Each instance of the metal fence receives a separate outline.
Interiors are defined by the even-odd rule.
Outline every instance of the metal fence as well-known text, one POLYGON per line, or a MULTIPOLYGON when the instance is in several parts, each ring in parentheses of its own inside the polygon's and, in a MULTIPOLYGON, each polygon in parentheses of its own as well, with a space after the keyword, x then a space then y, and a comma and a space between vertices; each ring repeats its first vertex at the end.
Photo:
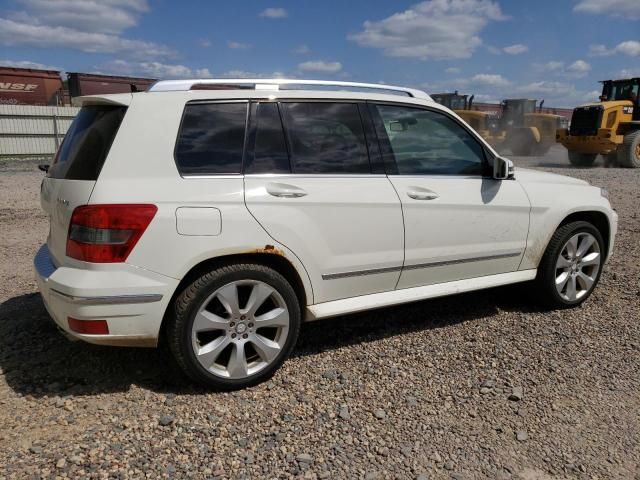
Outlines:
POLYGON ((76 107, 58 107, 11 105, 0 105, 0 158, 7 157, 50 156, 54 155, 73 119, 80 109, 76 107))

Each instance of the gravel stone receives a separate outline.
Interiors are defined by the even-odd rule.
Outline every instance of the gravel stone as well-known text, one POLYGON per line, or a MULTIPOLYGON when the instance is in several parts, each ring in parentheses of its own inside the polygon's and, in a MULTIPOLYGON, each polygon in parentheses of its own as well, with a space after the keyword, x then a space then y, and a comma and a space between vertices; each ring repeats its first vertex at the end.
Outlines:
POLYGON ((50 321, 32 275, 32 258, 48 234, 48 219, 39 206, 40 173, 35 166, 43 160, 0 161, 0 426, 0 477, 12 480, 35 478, 201 478, 224 479, 280 478, 363 479, 465 478, 470 479, 617 478, 639 480, 640 405, 640 314, 640 169, 603 168, 600 159, 593 168, 570 168, 564 148, 555 145, 546 157, 515 157, 516 178, 529 168, 567 175, 607 188, 620 218, 614 254, 603 270, 599 286, 583 307, 550 311, 535 305, 532 285, 524 284, 403 305, 303 325, 295 352, 269 382, 236 392, 216 392, 193 386, 173 370, 164 350, 112 348, 67 341, 50 321), (170 417, 173 421, 161 427, 160 416, 170 417), (312 457, 312 462, 299 461, 300 454, 312 457), (519 400, 506 400, 516 392, 519 400))
POLYGON ((526 431, 518 431, 516 434, 516 439, 519 441, 525 441, 528 439, 528 435, 526 431))
POLYGON ((346 406, 342 406, 339 411, 339 417, 343 419, 344 420, 349 420, 351 417, 348 407, 345 405, 346 406))
POLYGON ((171 415, 162 415, 159 419, 159 424, 162 426, 167 426, 172 424, 175 420, 175 418, 171 415))
POLYGON ((309 454, 303 453, 298 455, 297 454, 296 460, 301 463, 304 463, 309 464, 313 463, 313 457, 309 454))
POLYGON ((519 386, 514 386, 511 393, 508 398, 508 399, 514 401, 518 401, 522 400, 523 396, 523 388, 519 386))
POLYGON ((376 418, 381 420, 386 418, 386 413, 384 410, 380 409, 376 409, 374 412, 374 415, 376 418))

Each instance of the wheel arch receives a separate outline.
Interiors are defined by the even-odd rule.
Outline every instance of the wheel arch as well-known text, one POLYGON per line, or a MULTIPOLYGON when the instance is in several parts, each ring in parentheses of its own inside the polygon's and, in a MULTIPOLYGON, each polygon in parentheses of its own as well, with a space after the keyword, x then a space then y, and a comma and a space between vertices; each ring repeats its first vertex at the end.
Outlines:
POLYGON ((604 249, 608 257, 609 248, 611 239, 610 240, 611 227, 609 221, 609 219, 605 213, 595 210, 586 210, 584 211, 580 211, 574 212, 566 216, 556 228, 554 232, 565 225, 577 221, 585 221, 591 223, 600 233, 605 244, 604 249))
POLYGON ((241 264, 245 263, 262 265, 271 268, 283 276, 291 285, 298 299, 301 309, 301 315, 304 315, 305 308, 313 302, 313 293, 305 288, 305 284, 296 268, 287 258, 272 247, 259 252, 241 253, 222 255, 206 259, 196 264, 185 274, 175 290, 164 314, 159 333, 159 342, 163 341, 169 311, 174 303, 175 298, 182 292, 187 285, 206 273, 221 267, 232 264, 241 264))

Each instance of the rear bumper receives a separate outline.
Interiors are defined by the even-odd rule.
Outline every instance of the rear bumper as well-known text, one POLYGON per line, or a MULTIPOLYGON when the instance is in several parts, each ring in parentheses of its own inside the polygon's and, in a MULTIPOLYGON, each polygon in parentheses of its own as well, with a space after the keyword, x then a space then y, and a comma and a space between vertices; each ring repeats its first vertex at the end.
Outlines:
POLYGON ((95 270, 67 267, 54 267, 47 245, 43 245, 34 258, 34 266, 37 284, 48 312, 57 325, 69 336, 94 344, 125 346, 156 346, 163 316, 169 301, 178 284, 178 280, 126 264, 109 265, 106 270, 95 270), (80 334, 71 330, 68 323, 69 317, 81 320, 106 320, 110 333, 106 335, 80 334))

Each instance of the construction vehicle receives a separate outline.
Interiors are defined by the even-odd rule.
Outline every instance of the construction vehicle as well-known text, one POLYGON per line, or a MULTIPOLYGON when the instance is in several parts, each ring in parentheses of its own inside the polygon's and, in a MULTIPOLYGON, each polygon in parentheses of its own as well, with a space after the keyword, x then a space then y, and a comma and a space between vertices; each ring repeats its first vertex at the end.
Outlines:
POLYGON ((539 155, 544 155, 555 142, 557 129, 561 126, 562 117, 554 114, 542 113, 544 99, 540 103, 539 109, 537 109, 537 100, 523 99, 507 99, 502 101, 502 112, 500 118, 499 126, 505 136, 504 147, 510 150, 512 154, 520 156, 539 155))
POLYGON ((640 168, 640 105, 639 101, 640 78, 602 81, 603 87, 600 102, 583 105, 574 109, 569 129, 559 129, 556 135, 557 141, 567 147, 570 164, 578 166, 589 166, 593 164, 598 154, 607 157, 607 163, 629 168, 640 168))
POLYGON ((461 95, 456 91, 453 93, 438 93, 429 95, 434 101, 452 110, 458 115, 489 143, 496 149, 505 141, 505 134, 496 128, 497 124, 495 116, 483 111, 476 110, 472 110, 474 95, 461 95))

